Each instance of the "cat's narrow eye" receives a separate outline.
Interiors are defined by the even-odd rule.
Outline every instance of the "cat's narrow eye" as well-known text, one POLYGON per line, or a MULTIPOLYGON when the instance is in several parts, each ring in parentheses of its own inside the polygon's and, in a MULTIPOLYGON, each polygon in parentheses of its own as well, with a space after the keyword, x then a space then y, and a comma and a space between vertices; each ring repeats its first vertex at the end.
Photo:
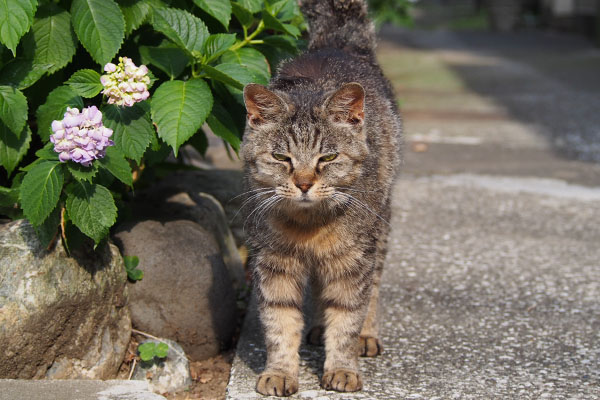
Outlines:
POLYGON ((328 154, 319 158, 319 161, 324 162, 328 162, 332 161, 337 158, 338 154, 336 153, 330 153, 332 154, 328 154))
POLYGON ((277 153, 272 153, 273 158, 274 158, 279 161, 282 161, 287 162, 291 160, 290 157, 287 156, 283 154, 277 153))

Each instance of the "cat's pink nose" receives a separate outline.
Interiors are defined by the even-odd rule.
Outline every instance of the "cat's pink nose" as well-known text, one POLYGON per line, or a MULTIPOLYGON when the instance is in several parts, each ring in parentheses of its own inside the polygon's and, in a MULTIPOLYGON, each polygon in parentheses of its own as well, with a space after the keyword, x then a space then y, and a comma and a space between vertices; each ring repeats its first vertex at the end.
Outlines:
POLYGON ((301 183, 296 183, 295 185, 304 193, 308 192, 308 191, 313 185, 313 183, 305 182, 301 183))

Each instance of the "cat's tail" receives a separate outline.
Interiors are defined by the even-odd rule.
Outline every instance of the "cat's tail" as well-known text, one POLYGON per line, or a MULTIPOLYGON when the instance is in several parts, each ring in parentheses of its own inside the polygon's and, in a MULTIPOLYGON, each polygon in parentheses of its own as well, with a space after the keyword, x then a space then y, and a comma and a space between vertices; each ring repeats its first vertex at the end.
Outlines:
POLYGON ((354 54, 370 56, 374 54, 375 44, 375 29, 368 16, 366 0, 299 0, 300 7, 309 24, 309 50, 316 50, 324 48, 335 48, 344 50, 354 54))

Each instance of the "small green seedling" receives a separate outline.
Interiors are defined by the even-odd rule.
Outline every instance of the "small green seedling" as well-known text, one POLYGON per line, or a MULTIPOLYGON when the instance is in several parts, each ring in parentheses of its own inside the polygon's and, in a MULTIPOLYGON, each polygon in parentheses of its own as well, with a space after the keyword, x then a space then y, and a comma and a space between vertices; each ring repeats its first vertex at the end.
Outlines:
POLYGON ((147 342, 138 346, 138 351, 140 355, 141 360, 145 362, 149 362, 153 361, 155 357, 159 359, 166 358, 169 350, 167 343, 161 343, 147 342))
POLYGON ((139 258, 136 256, 125 256, 123 257, 128 279, 133 281, 137 281, 142 279, 144 274, 142 270, 136 268, 139 263, 139 258))

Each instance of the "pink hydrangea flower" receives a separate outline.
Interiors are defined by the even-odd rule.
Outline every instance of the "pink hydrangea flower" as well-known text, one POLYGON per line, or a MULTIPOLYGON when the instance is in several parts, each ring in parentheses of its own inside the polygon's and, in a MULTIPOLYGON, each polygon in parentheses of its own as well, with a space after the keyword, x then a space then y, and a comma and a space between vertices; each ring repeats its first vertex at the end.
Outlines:
POLYGON ((130 58, 124 57, 119 57, 119 65, 109 63, 105 65, 104 70, 107 74, 101 76, 101 82, 105 89, 101 92, 108 97, 107 103, 114 104, 121 106, 132 106, 137 102, 145 100, 149 97, 148 86, 150 80, 147 67, 144 65, 137 67, 130 58))
POLYGON ((67 108, 62 121, 54 120, 51 125, 53 133, 50 137, 50 141, 54 144, 54 151, 59 153, 59 161, 65 162, 70 160, 81 164, 85 166, 90 166, 93 160, 101 158, 105 156, 106 147, 114 145, 113 141, 109 139, 113 134, 112 130, 103 126, 102 121, 102 114, 95 105, 84 109, 80 113, 77 108, 67 108))

